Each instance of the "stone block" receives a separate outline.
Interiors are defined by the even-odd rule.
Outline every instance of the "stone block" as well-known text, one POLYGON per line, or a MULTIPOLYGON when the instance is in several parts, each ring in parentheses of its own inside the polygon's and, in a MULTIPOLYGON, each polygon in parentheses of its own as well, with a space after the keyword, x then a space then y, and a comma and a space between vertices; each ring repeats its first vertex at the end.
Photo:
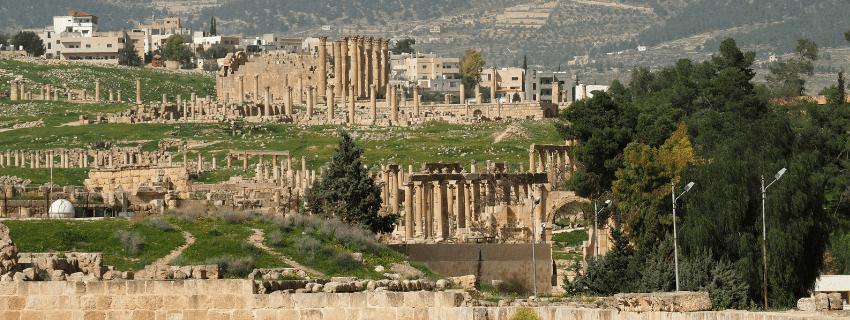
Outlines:
POLYGON ((297 293, 291 295, 294 302, 294 307, 298 309, 319 308, 324 308, 326 304, 326 293, 297 293))
POLYGON ((55 310, 57 300, 51 296, 37 295, 31 296, 26 296, 26 305, 25 309, 30 310, 55 310))
POLYGON ((212 308, 211 306, 210 297, 205 295, 191 295, 187 297, 186 306, 187 309, 205 309, 212 308))
POLYGON ((833 310, 843 310, 843 303, 842 298, 840 293, 829 293, 828 296, 830 308, 828 309, 833 310))
POLYGON ((6 306, 2 309, 7 310, 22 310, 26 307, 27 303, 26 298, 25 296, 11 296, 6 298, 6 306))
POLYGON ((106 293, 112 295, 123 295, 127 294, 127 282, 125 281, 111 281, 109 282, 105 282, 106 286, 106 293))
POLYGON ((823 293, 820 293, 815 295, 815 306, 817 311, 824 311, 829 310, 829 298, 827 294, 823 293))
POLYGON ((105 320, 107 315, 106 311, 95 311, 91 310, 93 311, 85 311, 84 314, 83 318, 87 320, 105 320))
POLYGON ((156 295, 145 295, 143 296, 136 296, 136 298, 139 302, 137 307, 140 309, 151 310, 155 310, 163 308, 163 300, 162 296, 156 295))
POLYGON ((127 294, 132 295, 146 294, 146 285, 148 281, 140 280, 136 280, 132 281, 127 281, 126 284, 126 290, 127 294))
POLYGON ((47 319, 45 313, 45 311, 37 310, 25 310, 21 312, 20 317, 21 315, 21 320, 45 320, 47 319))
POLYGON ((199 309, 201 308, 192 307, 189 302, 191 296, 181 295, 167 295, 162 297, 162 303, 161 305, 163 309, 168 310, 175 311, 187 309, 199 309))
POLYGON ((801 311, 816 311, 815 299, 813 298, 800 298, 797 303, 797 309, 801 311))
POLYGON ((326 308, 345 308, 349 307, 350 299, 350 294, 344 293, 339 293, 337 294, 330 294, 326 295, 326 308))
POLYGON ((130 319, 135 320, 156 320, 155 313, 154 311, 148 310, 134 310, 130 319))
POLYGON ((279 309, 281 310, 277 310, 277 318, 281 320, 286 319, 286 320, 293 319, 299 319, 300 315, 300 311, 293 309, 279 309))
POLYGON ((323 314, 321 309, 302 309, 297 311, 299 311, 299 313, 298 317, 302 320, 323 320, 323 314))
POLYGON ((658 292, 656 293, 636 293, 616 294, 614 299, 620 311, 642 312, 657 311, 683 312, 706 311, 711 310, 712 305, 709 297, 708 292, 658 292))
POLYGON ((0 282, 0 295, 13 295, 17 293, 17 284, 13 282, 7 281, 2 281, 4 282, 0 282))
POLYGON ((345 319, 345 315, 346 315, 345 309, 341 308, 325 308, 321 310, 323 318, 324 319, 345 319))
POLYGON ((447 278, 454 286, 458 286, 464 289, 470 289, 468 290, 476 289, 476 279, 475 275, 465 275, 467 276, 453 277, 447 278))
POLYGON ((369 308, 361 310, 361 318, 366 319, 386 319, 388 320, 397 319, 396 308, 384 307, 377 308, 369 308))

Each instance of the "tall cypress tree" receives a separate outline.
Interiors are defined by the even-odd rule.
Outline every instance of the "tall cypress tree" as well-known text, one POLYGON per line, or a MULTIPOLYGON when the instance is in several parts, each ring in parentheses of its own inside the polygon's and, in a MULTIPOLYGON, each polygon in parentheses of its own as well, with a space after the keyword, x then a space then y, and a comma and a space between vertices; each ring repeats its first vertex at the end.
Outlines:
POLYGON ((209 31, 210 36, 217 36, 216 23, 216 21, 214 17, 211 17, 210 29, 210 33, 209 31))
POLYGON ((355 144, 353 140, 347 132, 341 130, 338 132, 340 137, 339 142, 331 161, 322 175, 320 181, 306 191, 307 211, 313 215, 334 216, 345 222, 364 226, 374 232, 391 232, 398 216, 393 214, 379 216, 378 212, 381 206, 381 188, 370 178, 368 170, 363 167, 361 160, 363 150, 355 144))

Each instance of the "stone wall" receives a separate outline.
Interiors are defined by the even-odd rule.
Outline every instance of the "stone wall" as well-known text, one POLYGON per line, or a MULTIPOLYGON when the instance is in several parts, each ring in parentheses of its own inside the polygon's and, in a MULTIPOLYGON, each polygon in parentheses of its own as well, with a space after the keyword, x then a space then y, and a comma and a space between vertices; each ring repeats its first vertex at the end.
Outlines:
MULTIPOLYGON (((533 286, 531 282, 533 268, 531 244, 406 244, 404 245, 391 245, 392 248, 409 256, 411 260, 424 263, 435 272, 447 277, 474 275, 483 282, 489 283, 493 280, 519 280, 527 289, 532 290, 533 286)), ((539 293, 546 293, 551 291, 554 278, 551 244, 541 243, 535 246, 537 265, 536 281, 539 293)))
MULTIPOLYGON (((214 319, 255 319, 259 320, 296 319, 387 319, 391 320, 436 319, 454 320, 467 319, 510 319, 520 308, 514 306, 492 307, 478 307, 460 291, 434 292, 425 291, 413 292, 304 293, 292 294, 277 292, 269 294, 258 294, 251 280, 209 280, 137 281, 64 281, 0 282, 0 319, 191 319, 195 320, 214 319)), ((613 309, 578 308, 565 306, 542 306, 533 308, 542 319, 631 320, 656 319, 663 320, 686 319, 717 320, 791 320, 817 318, 821 319, 837 319, 844 314, 792 313, 730 311, 716 312, 624 312, 613 309)))

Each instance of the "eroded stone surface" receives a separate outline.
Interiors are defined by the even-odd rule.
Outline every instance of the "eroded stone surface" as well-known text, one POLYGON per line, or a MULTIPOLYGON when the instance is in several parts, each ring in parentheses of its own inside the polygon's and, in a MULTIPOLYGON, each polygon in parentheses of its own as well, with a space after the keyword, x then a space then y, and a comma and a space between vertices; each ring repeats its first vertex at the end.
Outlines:
POLYGON ((619 311, 642 312, 656 311, 679 312, 707 311, 712 309, 712 304, 708 292, 662 292, 658 293, 623 293, 615 295, 615 300, 619 311))

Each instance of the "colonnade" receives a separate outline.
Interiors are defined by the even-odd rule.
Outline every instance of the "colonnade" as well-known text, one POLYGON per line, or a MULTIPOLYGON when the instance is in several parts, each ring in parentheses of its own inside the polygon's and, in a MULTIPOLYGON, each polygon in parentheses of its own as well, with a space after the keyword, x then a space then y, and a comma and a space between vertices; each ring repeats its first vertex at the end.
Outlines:
POLYGON ((554 186, 560 186, 565 181, 570 178, 576 169, 577 164, 572 153, 572 145, 540 145, 532 144, 529 150, 529 167, 528 172, 533 173, 548 173, 549 181, 554 186))
POLYGON ((389 83, 390 69, 390 57, 387 39, 358 36, 348 36, 332 43, 329 49, 325 37, 320 37, 320 60, 327 63, 327 59, 322 59, 325 50, 331 51, 334 63, 333 70, 334 74, 333 95, 342 98, 350 95, 347 91, 353 91, 355 99, 367 99, 370 95, 370 86, 374 84, 378 92, 384 94, 389 83))

